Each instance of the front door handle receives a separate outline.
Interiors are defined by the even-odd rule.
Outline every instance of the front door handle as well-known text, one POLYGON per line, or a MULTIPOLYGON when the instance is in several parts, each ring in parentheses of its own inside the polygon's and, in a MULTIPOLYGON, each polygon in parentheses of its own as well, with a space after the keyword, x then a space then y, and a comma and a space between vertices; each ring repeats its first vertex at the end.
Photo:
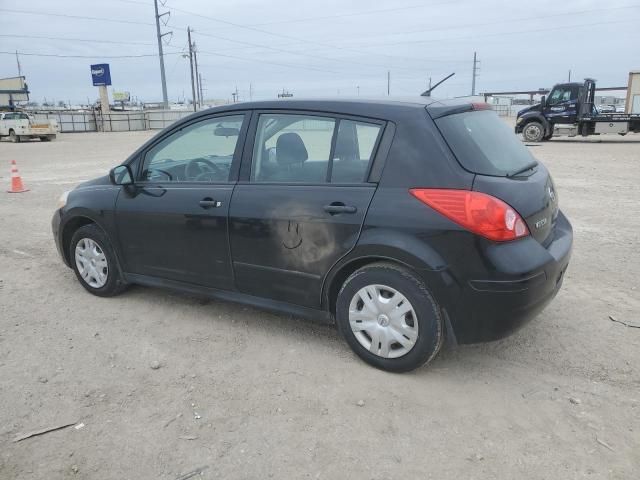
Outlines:
POLYGON ((199 202, 200 207, 204 209, 217 208, 221 206, 223 202, 217 201, 209 197, 206 197, 199 202))
POLYGON ((324 211, 332 215, 340 214, 342 213, 353 214, 357 212, 357 208, 354 206, 348 206, 341 202, 334 202, 330 204, 325 206, 324 207, 324 211))

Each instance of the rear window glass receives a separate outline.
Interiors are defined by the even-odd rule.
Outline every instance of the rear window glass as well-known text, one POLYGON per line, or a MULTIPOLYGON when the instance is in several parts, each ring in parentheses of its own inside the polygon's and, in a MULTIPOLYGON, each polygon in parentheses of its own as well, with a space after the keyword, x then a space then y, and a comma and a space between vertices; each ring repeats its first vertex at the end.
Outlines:
POLYGON ((436 124, 458 160, 465 169, 478 174, 494 176, 505 176, 518 171, 535 161, 531 154, 514 133, 511 128, 492 111, 474 111, 450 115, 436 119, 436 124))

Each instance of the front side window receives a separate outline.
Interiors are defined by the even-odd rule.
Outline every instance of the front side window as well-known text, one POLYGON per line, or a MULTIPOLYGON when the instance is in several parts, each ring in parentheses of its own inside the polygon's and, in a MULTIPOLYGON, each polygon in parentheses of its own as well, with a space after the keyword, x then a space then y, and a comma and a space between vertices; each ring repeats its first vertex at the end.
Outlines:
POLYGON ((187 126, 169 136, 150 149, 145 156, 141 179, 143 181, 182 182, 208 182, 212 183, 229 181, 230 170, 245 115, 230 115, 207 119, 187 126))
POLYGON ((577 97, 577 90, 575 90, 570 87, 558 87, 553 90, 549 98, 548 103, 552 105, 555 104, 571 100, 572 98, 572 91, 575 91, 576 95, 574 96, 577 97))

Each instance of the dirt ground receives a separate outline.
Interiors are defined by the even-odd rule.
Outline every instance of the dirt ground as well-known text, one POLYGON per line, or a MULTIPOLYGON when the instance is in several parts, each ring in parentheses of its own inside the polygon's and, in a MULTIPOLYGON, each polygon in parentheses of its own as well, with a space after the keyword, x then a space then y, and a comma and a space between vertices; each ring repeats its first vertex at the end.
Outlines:
POLYGON ((89 295, 57 256, 49 223, 59 195, 83 180, 104 174, 153 133, 132 132, 105 134, 64 134, 51 143, 0 144, 0 479, 262 479, 266 478, 375 479, 632 479, 640 477, 640 331, 609 319, 640 325, 640 201, 640 136, 596 140, 556 139, 530 149, 551 169, 562 207, 575 228, 575 251, 561 292, 539 317, 515 335, 496 343, 445 349, 431 366, 402 376, 375 370, 355 357, 333 328, 235 305, 136 286, 117 298, 103 299, 89 295), (30 193, 7 194, 10 159, 15 159, 30 193), (16 436, 38 429, 70 423, 75 426, 14 443, 16 436))

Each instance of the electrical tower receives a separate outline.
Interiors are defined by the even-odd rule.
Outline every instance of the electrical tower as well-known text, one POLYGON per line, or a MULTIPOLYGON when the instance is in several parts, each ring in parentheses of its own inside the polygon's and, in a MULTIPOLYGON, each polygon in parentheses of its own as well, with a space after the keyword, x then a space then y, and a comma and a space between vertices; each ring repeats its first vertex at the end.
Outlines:
POLYGON ((475 97, 476 87, 476 78, 478 75, 479 66, 478 68, 479 61, 477 59, 477 54, 474 50, 473 62, 472 81, 472 86, 471 95, 475 97))
POLYGON ((160 23, 160 18, 166 15, 170 15, 169 11, 159 14, 158 7, 158 0, 154 0, 155 16, 155 20, 157 33, 158 51, 160 64, 161 76, 162 91, 163 97, 163 105, 166 110, 168 107, 168 100, 166 82, 163 48, 162 45, 162 38, 167 35, 172 35, 172 31, 161 34, 160 23))
POLYGON ((191 83, 192 91, 192 100, 194 112, 197 111, 197 102, 196 87, 194 75, 194 55, 193 48, 194 46, 191 39, 191 31, 190 27, 187 28, 188 38, 189 53, 190 67, 191 83))

